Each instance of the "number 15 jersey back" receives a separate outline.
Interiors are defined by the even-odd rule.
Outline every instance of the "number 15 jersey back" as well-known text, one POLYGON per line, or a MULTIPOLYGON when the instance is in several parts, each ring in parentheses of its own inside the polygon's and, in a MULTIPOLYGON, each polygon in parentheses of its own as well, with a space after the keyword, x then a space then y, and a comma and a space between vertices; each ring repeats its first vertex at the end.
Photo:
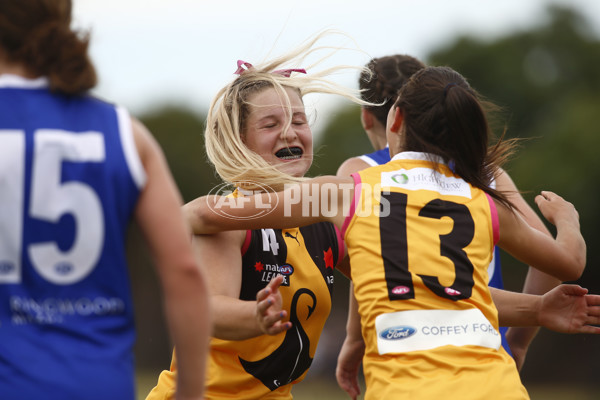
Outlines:
POLYGON ((130 118, 125 110, 89 96, 67 96, 50 92, 45 79, 28 80, 4 74, 0 78, 0 238, 0 393, 6 399, 28 399, 37 398, 134 399, 134 375, 132 349, 135 338, 132 305, 125 250, 125 235, 141 189, 145 181, 145 174, 134 144, 130 118))

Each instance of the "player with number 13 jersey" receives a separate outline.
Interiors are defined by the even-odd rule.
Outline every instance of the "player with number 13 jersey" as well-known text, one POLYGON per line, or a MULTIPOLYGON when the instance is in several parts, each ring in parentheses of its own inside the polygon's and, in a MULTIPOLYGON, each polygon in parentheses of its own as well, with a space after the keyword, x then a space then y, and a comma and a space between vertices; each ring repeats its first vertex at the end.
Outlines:
POLYGON ((359 196, 355 206, 356 213, 348 217, 345 238, 353 267, 351 272, 366 345, 364 367, 370 398, 389 398, 395 396, 410 398, 433 398, 456 392, 471 391, 483 399, 497 394, 488 388, 506 387, 505 398, 518 398, 527 394, 522 385, 514 385, 519 379, 513 360, 501 346, 497 312, 487 287, 489 266, 498 234, 498 225, 494 203, 484 192, 473 187, 457 176, 439 160, 439 170, 434 169, 426 153, 404 152, 396 155, 390 163, 366 169, 353 175, 359 196), (459 374, 460 369, 469 365, 479 365, 468 374, 459 374), (358 211, 374 209, 380 210, 365 217, 358 217, 358 211), (430 384, 433 376, 445 383, 440 388, 430 384), (362 189, 381 185, 381 192, 362 189), (440 249, 426 252, 421 249, 440 249))

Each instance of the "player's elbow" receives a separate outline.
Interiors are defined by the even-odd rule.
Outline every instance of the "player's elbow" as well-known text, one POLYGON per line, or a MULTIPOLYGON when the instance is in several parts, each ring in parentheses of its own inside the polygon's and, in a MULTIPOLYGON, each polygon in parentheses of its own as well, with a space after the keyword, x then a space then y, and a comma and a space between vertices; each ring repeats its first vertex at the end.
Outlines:
POLYGON ((574 281, 578 279, 582 275, 574 270, 569 270, 565 271, 560 273, 561 274, 556 274, 556 277, 563 282, 574 281))
POLYGON ((574 265, 571 272, 570 277, 566 280, 571 281, 578 280, 582 275, 584 271, 586 264, 586 258, 585 254, 575 257, 574 265))
POLYGON ((568 267, 566 268, 562 268, 561 271, 560 276, 556 276, 563 281, 574 281, 579 279, 582 275, 584 271, 586 264, 586 258, 585 253, 581 254, 573 254, 569 254, 568 267))
POLYGON ((192 233, 196 235, 217 233, 219 231, 217 222, 218 220, 218 216, 215 212, 214 207, 210 206, 210 196, 204 196, 194 200, 191 202, 184 205, 183 208, 184 215, 192 231, 192 233))

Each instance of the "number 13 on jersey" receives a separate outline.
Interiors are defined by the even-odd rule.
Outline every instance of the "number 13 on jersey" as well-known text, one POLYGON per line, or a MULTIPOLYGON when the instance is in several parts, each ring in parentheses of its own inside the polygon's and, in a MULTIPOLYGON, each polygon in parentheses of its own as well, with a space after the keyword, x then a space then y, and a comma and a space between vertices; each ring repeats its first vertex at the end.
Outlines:
MULTIPOLYGON (((475 229, 473 219, 469 210, 465 205, 439 199, 435 199, 428 202, 418 213, 418 217, 437 219, 448 217, 454 221, 453 229, 447 234, 439 235, 440 243, 440 255, 451 260, 454 266, 455 274, 455 280, 453 284, 447 287, 442 285, 437 276, 419 275, 426 287, 438 296, 455 301, 471 297, 474 284, 473 274, 474 268, 464 249, 473 240, 475 229)), ((389 201, 391 212, 389 216, 380 218, 381 245, 386 280, 390 300, 407 300, 415 297, 412 275, 409 269, 406 208, 408 196, 404 193, 392 192, 381 195, 389 201)))

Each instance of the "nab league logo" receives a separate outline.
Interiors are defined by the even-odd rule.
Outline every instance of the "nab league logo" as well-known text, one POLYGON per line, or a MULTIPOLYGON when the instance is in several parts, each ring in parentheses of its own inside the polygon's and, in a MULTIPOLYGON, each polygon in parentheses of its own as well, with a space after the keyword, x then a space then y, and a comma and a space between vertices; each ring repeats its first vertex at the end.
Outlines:
POLYGON ((274 278, 279 275, 283 276, 282 286, 290 286, 290 279, 294 272, 294 267, 290 264, 264 264, 260 261, 257 261, 254 265, 254 270, 261 275, 260 281, 266 284, 274 278))

